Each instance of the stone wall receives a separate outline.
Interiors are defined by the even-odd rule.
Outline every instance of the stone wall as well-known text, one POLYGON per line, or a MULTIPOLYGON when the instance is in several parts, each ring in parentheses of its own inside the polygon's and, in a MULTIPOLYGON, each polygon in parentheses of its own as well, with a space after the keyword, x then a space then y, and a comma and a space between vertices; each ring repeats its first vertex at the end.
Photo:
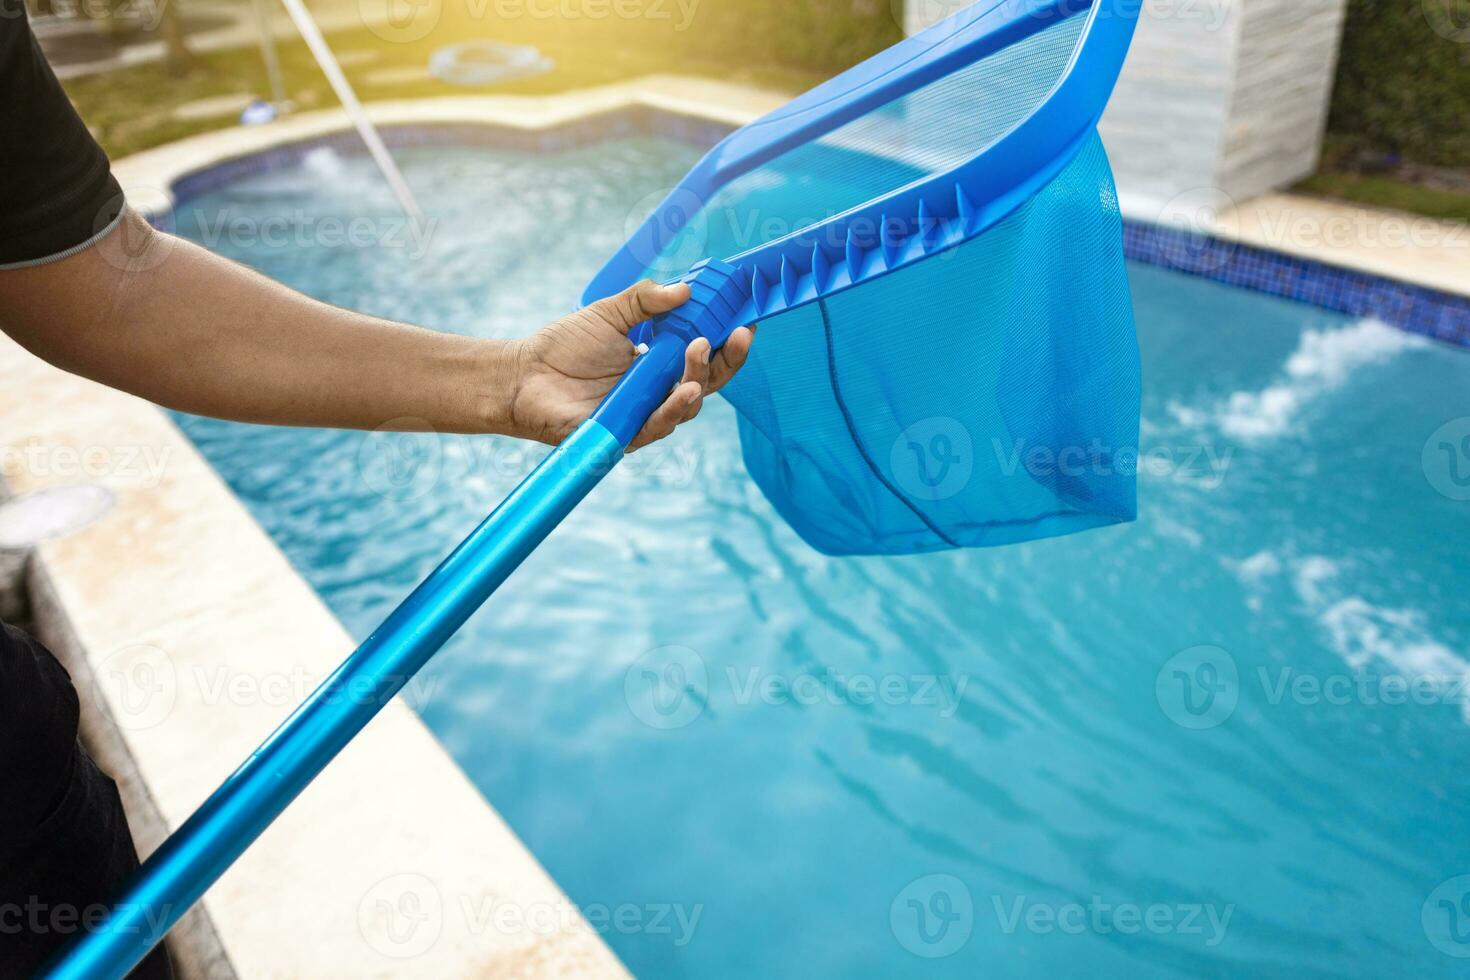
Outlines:
MULTIPOLYGON (((1109 150, 1126 212, 1151 221, 1169 218, 1175 210, 1219 209, 1291 184, 1315 171, 1325 128, 1346 0, 1146 0, 1131 51, 1100 129, 1109 150)), ((962 0, 904 0, 904 30, 912 33, 963 6, 962 0)), ((1134 0, 1105 0, 1104 15, 1134 0)))
POLYGON ((1324 132, 1346 0, 1148 0, 1114 98, 1100 126, 1112 160, 1126 208, 1139 217, 1162 217, 1177 206, 1221 208, 1289 185, 1315 171, 1324 132))

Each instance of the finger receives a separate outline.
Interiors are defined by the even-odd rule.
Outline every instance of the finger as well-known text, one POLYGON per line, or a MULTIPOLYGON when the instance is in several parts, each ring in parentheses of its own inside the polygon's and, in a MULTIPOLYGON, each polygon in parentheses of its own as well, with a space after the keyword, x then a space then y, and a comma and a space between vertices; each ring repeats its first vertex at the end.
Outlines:
POLYGON ((706 386, 706 393, 719 391, 731 377, 744 365, 754 339, 755 326, 739 327, 733 332, 712 361, 709 380, 706 386))
POLYGON ((699 384, 691 382, 684 382, 679 385, 653 414, 639 434, 629 446, 629 452, 665 437, 672 433, 687 412, 702 400, 703 391, 699 384))
POLYGON ((634 326, 652 317, 675 308, 688 300, 690 287, 684 283, 665 286, 648 279, 644 279, 614 296, 599 301, 592 306, 603 318, 621 332, 625 334, 634 326))
POLYGON ((710 368, 711 344, 706 338, 699 337, 686 347, 685 365, 682 382, 698 382, 702 392, 707 390, 710 368))
POLYGON ((688 407, 680 420, 680 424, 688 422, 694 419, 700 412, 704 403, 704 392, 701 390, 701 395, 688 407))

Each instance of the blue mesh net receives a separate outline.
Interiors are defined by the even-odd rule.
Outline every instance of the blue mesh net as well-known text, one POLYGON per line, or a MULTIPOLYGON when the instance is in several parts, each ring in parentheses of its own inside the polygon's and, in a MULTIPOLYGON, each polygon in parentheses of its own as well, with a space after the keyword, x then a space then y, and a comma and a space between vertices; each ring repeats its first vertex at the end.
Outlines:
MULTIPOLYGON (((922 178, 946 172, 978 155, 1031 113, 1055 85, 1076 49, 1086 17, 1074 14, 994 54, 879 107, 730 181, 715 191, 674 235, 645 273, 659 281, 676 277, 704 257, 728 258, 775 239, 800 232, 922 178)), ((841 240, 827 244, 840 248, 841 240)))
POLYGON ((1006 544, 1133 519, 1139 391, 1138 357, 1121 250, 1121 227, 1110 170, 1095 137, 1063 172, 1010 218, 965 244, 871 283, 763 322, 749 364, 724 390, 740 414, 742 447, 749 472, 781 514, 813 547, 830 554, 908 553, 953 547, 1006 544))
MULTIPOLYGON (((1053 180, 1010 216, 969 241, 827 299, 763 320, 749 364, 724 391, 739 413, 743 452, 749 472, 785 519, 814 547, 829 554, 902 553, 1019 542, 1130 520, 1134 517, 1139 371, 1115 189, 1103 147, 1095 134, 1053 180)), ((770 161, 722 187, 667 246, 650 273, 666 279, 705 255, 725 257, 809 227, 918 179, 950 170, 979 153, 1035 109, 1063 72, 1078 42, 1084 17, 1072 17, 770 161)))

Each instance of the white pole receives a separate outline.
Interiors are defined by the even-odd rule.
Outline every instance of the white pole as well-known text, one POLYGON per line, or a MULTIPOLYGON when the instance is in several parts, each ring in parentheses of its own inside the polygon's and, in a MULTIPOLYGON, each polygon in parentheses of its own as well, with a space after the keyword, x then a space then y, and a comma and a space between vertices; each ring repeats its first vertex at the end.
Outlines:
POLYGON ((272 101, 278 111, 284 111, 286 98, 272 31, 270 11, 267 5, 268 0, 253 0, 259 35, 259 43, 268 78, 272 101))
POLYGON ((311 15, 301 0, 282 0, 296 26, 353 123, 406 215, 422 230, 424 216, 407 184, 376 129, 369 119, 311 15))

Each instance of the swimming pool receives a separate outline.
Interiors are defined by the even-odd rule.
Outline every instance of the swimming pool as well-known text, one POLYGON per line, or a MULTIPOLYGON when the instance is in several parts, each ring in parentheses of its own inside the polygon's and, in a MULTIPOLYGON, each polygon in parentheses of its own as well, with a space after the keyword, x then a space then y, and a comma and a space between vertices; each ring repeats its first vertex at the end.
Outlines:
MULTIPOLYGON (((1470 676, 1469 507, 1454 452, 1470 411, 1470 354, 1363 321, 1135 264, 1131 270, 1146 377, 1138 523, 1058 541, 916 557, 828 559, 803 546, 743 475, 731 409, 717 401, 676 438, 633 457, 541 548, 406 693, 409 701, 634 972, 645 977, 1362 975, 1453 972, 1469 949, 1470 830, 1466 680, 1470 676)), ((403 226, 365 160, 315 150, 297 165, 241 178, 179 207, 180 232, 324 299, 372 313, 483 336, 518 336, 565 311, 592 272, 699 153, 683 143, 638 137, 537 156, 506 150, 437 147, 402 151, 400 162, 434 223, 424 239, 403 226)), ((268 429, 179 416, 183 427, 354 635, 362 638, 543 453, 504 439, 268 429)), ((445 907, 476 914, 483 896, 446 896, 445 907)))

